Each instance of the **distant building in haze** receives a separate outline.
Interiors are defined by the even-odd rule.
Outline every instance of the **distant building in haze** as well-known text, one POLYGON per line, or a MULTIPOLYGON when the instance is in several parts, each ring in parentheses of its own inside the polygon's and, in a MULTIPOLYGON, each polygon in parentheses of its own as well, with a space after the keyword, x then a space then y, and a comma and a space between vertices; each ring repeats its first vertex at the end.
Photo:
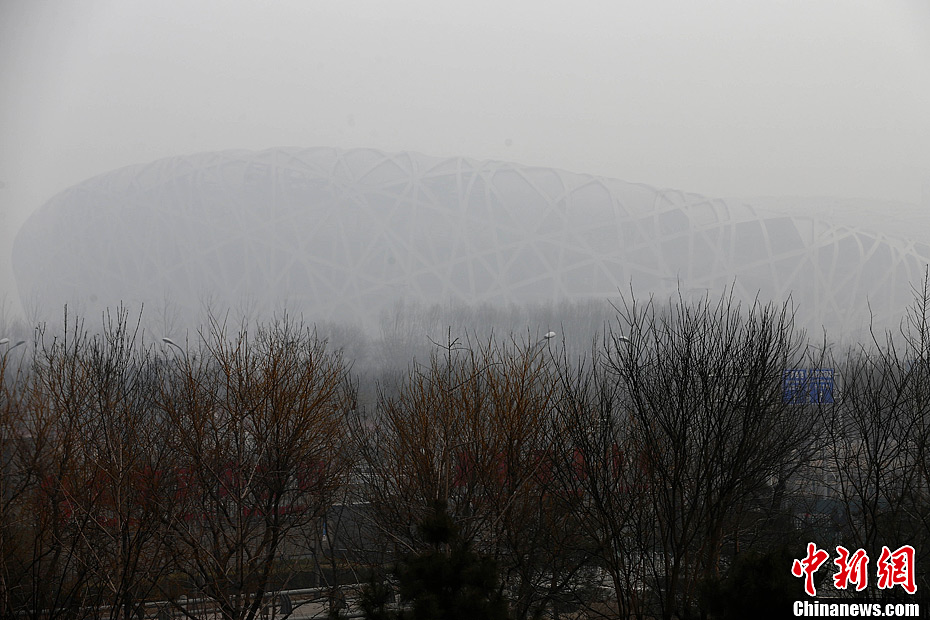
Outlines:
POLYGON ((122 302, 157 308, 167 301, 186 313, 199 314, 204 307, 266 313, 285 307, 310 319, 351 320, 371 326, 381 312, 401 300, 504 304, 570 299, 610 299, 621 290, 664 297, 674 293, 715 295, 732 283, 741 299, 783 300, 791 294, 802 326, 857 329, 868 322, 869 304, 877 322, 895 320, 912 298, 909 284, 918 282, 930 257, 930 219, 923 213, 894 218, 837 204, 814 211, 786 199, 748 204, 559 170, 461 158, 441 159, 418 154, 323 148, 279 148, 262 151, 229 151, 170 158, 105 173, 62 192, 37 211, 20 230, 14 249, 14 269, 24 304, 59 310, 66 303, 86 314, 122 302))

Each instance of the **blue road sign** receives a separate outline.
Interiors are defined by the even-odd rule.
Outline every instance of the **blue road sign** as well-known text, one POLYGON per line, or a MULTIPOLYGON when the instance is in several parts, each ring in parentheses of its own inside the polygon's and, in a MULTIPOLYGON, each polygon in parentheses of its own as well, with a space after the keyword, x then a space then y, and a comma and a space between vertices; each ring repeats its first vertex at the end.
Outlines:
POLYGON ((784 401, 793 404, 821 404, 834 402, 834 369, 793 369, 784 371, 783 384, 784 401))

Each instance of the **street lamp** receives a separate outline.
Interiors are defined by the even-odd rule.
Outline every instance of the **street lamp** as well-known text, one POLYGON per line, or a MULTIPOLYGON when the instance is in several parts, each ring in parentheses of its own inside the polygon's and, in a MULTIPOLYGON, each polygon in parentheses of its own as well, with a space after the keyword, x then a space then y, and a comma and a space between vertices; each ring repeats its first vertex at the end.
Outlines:
MULTIPOLYGON (((25 344, 25 340, 20 340, 11 346, 9 346, 3 354, 4 361, 8 353, 14 349, 19 346, 25 344)), ((0 340, 0 345, 9 345, 10 341, 9 337, 5 337, 0 340)))
POLYGON ((610 333, 610 344, 613 346, 608 346, 607 342, 608 338, 605 335, 605 350, 601 353, 600 353, 607 362, 612 362, 611 353, 614 352, 619 356, 621 355, 621 345, 626 348, 630 356, 632 356, 632 352, 630 352, 632 344, 631 339, 625 335, 616 336, 610 333))
POLYGON ((175 348, 184 356, 185 360, 187 360, 187 354, 185 350, 179 345, 169 338, 164 336, 161 340, 165 344, 175 348))
POLYGON ((546 344, 557 335, 555 331, 549 331, 538 341, 534 344, 533 349, 539 348, 546 344))

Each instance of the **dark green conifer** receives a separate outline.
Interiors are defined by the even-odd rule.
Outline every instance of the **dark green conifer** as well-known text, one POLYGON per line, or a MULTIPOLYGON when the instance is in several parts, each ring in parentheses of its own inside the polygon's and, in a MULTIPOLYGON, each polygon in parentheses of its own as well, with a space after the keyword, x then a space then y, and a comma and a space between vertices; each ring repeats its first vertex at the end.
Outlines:
POLYGON ((369 620, 381 620, 387 618, 421 620, 472 620, 476 619, 503 620, 507 619, 507 606, 498 581, 498 567, 494 561, 473 551, 466 541, 462 540, 458 529, 442 502, 435 502, 429 515, 417 526, 428 547, 425 551, 405 557, 394 570, 401 601, 401 609, 393 613, 385 611, 385 593, 382 586, 371 584, 363 594, 363 602, 370 602, 370 606, 362 605, 369 620))

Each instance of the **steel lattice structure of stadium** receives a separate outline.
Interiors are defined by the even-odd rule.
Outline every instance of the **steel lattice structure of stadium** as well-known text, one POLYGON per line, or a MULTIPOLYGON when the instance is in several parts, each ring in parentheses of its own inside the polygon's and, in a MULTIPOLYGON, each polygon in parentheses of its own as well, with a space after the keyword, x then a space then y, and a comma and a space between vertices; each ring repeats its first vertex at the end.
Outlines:
POLYGON ((402 298, 433 302, 503 303, 616 297, 618 289, 669 295, 677 290, 715 293, 733 283, 740 298, 793 299, 803 324, 845 326, 868 319, 868 311, 878 320, 896 317, 912 299, 909 284, 919 282, 930 256, 927 219, 895 228, 892 221, 837 208, 833 217, 759 207, 605 178, 509 163, 356 150, 279 148, 259 152, 231 151, 170 158, 101 175, 62 192, 37 211, 21 230, 14 246, 14 268, 23 301, 55 308, 67 303, 89 311, 123 302, 157 304, 167 298, 182 308, 249 306, 258 311, 292 306, 312 317, 367 321, 402 298))

